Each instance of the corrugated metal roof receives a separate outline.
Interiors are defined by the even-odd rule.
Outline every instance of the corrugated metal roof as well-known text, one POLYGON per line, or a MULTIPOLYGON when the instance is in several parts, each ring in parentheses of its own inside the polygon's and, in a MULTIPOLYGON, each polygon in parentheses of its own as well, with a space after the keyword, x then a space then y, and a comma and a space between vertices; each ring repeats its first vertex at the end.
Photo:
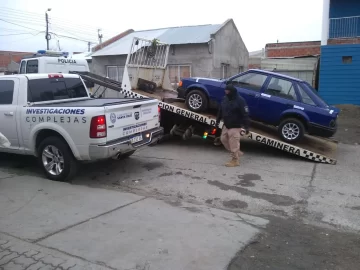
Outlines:
POLYGON ((120 39, 100 50, 95 52, 90 56, 96 56, 119 55, 128 54, 134 37, 142 38, 151 40, 155 38, 164 43, 171 44, 190 44, 205 43, 210 40, 210 35, 218 30, 223 25, 218 24, 216 25, 205 25, 193 26, 175 27, 159 29, 139 31, 136 31, 120 39))

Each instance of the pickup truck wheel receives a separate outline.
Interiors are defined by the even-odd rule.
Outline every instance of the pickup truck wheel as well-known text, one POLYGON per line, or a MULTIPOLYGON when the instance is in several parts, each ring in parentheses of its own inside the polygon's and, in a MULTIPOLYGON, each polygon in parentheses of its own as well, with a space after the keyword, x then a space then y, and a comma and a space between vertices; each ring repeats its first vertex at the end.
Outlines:
POLYGON ((72 179, 75 175, 77 170, 77 162, 72 153, 69 147, 61 138, 57 137, 48 137, 41 142, 38 148, 38 158, 41 165, 48 179, 58 181, 68 181, 72 179))
POLYGON ((281 138, 285 141, 289 143, 294 143, 298 141, 303 138, 305 131, 304 125, 300 120, 293 118, 287 118, 282 121, 279 126, 278 131, 281 138))
POLYGON ((202 91, 198 90, 194 90, 190 91, 186 98, 186 104, 188 108, 192 111, 197 112, 201 112, 206 110, 208 106, 208 100, 206 96, 202 91))

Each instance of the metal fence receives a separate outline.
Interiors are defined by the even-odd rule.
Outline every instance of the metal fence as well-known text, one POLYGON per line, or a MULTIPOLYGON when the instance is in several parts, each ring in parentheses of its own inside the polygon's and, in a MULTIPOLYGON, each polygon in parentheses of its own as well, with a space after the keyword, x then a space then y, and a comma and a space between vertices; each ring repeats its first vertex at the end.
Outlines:
POLYGON ((167 62, 167 57, 169 50, 169 45, 162 43, 155 39, 149 40, 134 37, 129 54, 127 60, 127 65, 130 67, 143 67, 160 68, 165 69, 167 62))
POLYGON ((329 38, 350 38, 359 37, 360 35, 360 16, 353 16, 353 17, 331 18, 330 20, 329 33, 329 38))

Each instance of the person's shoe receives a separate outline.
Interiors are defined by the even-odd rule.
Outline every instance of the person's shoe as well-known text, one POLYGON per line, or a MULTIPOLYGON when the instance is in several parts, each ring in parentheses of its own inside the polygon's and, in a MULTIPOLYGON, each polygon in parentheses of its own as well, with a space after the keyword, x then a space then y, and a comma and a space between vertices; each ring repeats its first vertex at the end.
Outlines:
POLYGON ((221 137, 217 137, 216 139, 215 137, 214 144, 216 146, 218 146, 222 145, 220 138, 221 137))
POLYGON ((240 165, 239 160, 233 159, 224 165, 227 167, 235 167, 240 165))

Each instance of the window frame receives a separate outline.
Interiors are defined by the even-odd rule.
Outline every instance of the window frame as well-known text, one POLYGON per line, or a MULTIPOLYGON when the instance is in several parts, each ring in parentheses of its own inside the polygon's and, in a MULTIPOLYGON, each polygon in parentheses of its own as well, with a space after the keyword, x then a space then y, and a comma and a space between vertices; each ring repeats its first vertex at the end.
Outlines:
POLYGON ((267 85, 267 81, 269 80, 270 76, 268 74, 264 74, 256 72, 246 72, 248 73, 243 73, 235 76, 229 79, 228 82, 229 83, 230 83, 236 79, 242 77, 244 77, 250 75, 257 75, 264 76, 266 77, 264 81, 259 90, 249 89, 250 88, 241 87, 237 85, 235 85, 235 87, 244 88, 244 89, 258 93, 262 93, 265 85, 267 85))
POLYGON ((39 72, 39 60, 37 59, 30 59, 32 60, 27 60, 26 63, 26 71, 25 69, 26 74, 34 74, 38 74, 39 72), (29 73, 28 70, 28 66, 30 62, 33 62, 31 61, 37 62, 37 71, 35 72, 31 72, 29 73))
POLYGON ((171 85, 176 88, 178 84, 181 80, 181 71, 180 73, 181 67, 188 67, 189 69, 189 77, 193 76, 192 75, 192 65, 190 64, 168 64, 167 67, 169 75, 169 80, 171 85), (177 69, 176 75, 178 78, 178 82, 172 82, 170 76, 170 67, 176 67, 177 69))
POLYGON ((27 60, 22 60, 20 64, 20 74, 26 74, 26 72, 27 60), (22 66, 24 63, 24 72, 22 72, 22 66))
POLYGON ((315 100, 314 100, 312 96, 307 93, 304 89, 301 84, 297 83, 297 88, 299 95, 299 99, 300 97, 299 102, 300 102, 305 105, 316 107, 320 107, 319 106, 315 100), (305 93, 310 99, 314 104, 309 104, 304 102, 303 97, 301 94, 301 91, 305 92, 305 93))
POLYGON ((0 82, 7 81, 13 82, 12 83, 13 85, 11 86, 13 87, 12 90, 12 95, 11 102, 9 103, 0 103, 0 106, 5 106, 12 105, 14 102, 15 85, 15 81, 12 79, 2 79, 4 80, 0 80, 0 82))
POLYGON ((269 80, 264 89, 263 93, 269 95, 279 98, 281 98, 285 100, 297 102, 300 102, 300 97, 297 90, 297 84, 293 81, 288 79, 275 76, 269 76, 269 80), (271 94, 265 92, 267 91, 270 84, 272 80, 272 79, 276 79, 281 80, 288 82, 290 82, 294 91, 296 98, 296 100, 289 99, 284 97, 271 94))
POLYGON ((107 65, 106 68, 106 76, 110 78, 109 75, 109 68, 116 68, 116 79, 117 77, 116 81, 122 82, 123 78, 123 74, 124 72, 125 66, 111 65, 107 65), (119 69, 122 69, 121 80, 119 80, 119 74, 120 76, 119 69))

